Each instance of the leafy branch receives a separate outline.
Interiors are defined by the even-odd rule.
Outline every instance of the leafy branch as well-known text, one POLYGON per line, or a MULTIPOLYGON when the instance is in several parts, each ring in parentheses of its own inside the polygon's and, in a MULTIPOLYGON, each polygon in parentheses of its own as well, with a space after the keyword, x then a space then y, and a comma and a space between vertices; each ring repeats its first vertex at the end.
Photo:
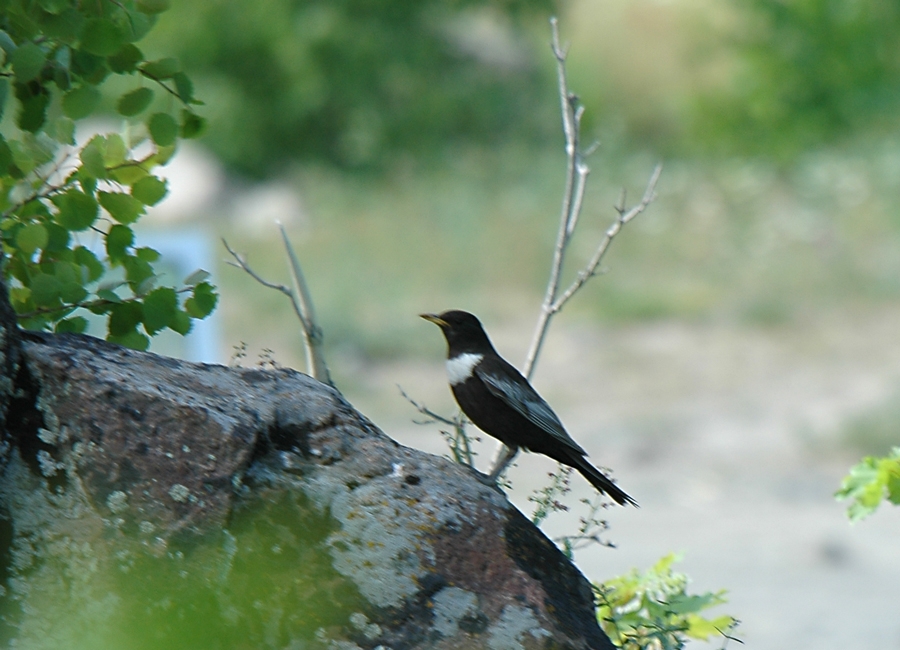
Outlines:
POLYGON ((154 24, 153 16, 167 7, 128 0, 100 0, 88 3, 13 3, 3 9, 4 27, 0 34, 0 113, 16 97, 15 119, 0 137, 0 240, 2 244, 2 273, 21 327, 84 333, 89 323, 78 310, 108 316, 106 340, 145 350, 151 337, 166 328, 186 335, 195 319, 206 318, 216 306, 217 296, 204 271, 176 287, 163 286, 155 265, 160 255, 155 250, 136 246, 133 225, 168 193, 167 182, 154 171, 172 158, 180 139, 200 136, 205 120, 193 112, 193 86, 174 58, 148 62, 136 44, 154 24), (164 107, 152 112, 153 90, 144 87, 125 92, 116 102, 117 113, 133 124, 128 140, 117 133, 95 135, 82 147, 75 147, 75 123, 93 114, 101 106, 101 86, 109 76, 131 76, 146 72, 172 81, 181 101, 181 115, 174 116, 164 107), (80 233, 97 233, 101 250, 79 244, 80 233), (60 19, 72 24, 61 31, 60 19), (150 152, 136 157, 146 144, 150 152), (123 296, 115 292, 125 286, 123 296))
POLYGON ((685 575, 673 571, 672 567, 679 559, 675 554, 668 554, 643 573, 636 570, 593 586, 598 605, 597 616, 601 626, 615 645, 623 650, 666 650, 683 648, 688 639, 707 640, 720 635, 723 639, 722 649, 730 641, 742 642, 731 634, 740 622, 728 615, 706 618, 704 611, 726 602, 724 590, 694 595, 687 592, 688 580, 685 575))
POLYGON ((844 478, 841 487, 835 495, 838 500, 849 499, 853 501, 848 508, 847 515, 852 522, 859 521, 875 512, 884 499, 896 505, 900 505, 900 447, 894 447, 886 457, 865 457, 858 464, 851 468, 849 475, 844 478))

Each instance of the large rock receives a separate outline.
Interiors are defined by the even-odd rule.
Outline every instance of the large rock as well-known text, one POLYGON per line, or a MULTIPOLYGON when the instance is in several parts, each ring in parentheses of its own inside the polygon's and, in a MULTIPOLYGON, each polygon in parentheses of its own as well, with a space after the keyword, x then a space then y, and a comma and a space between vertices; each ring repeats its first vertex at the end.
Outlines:
POLYGON ((337 391, 295 371, 230 368, 189 363, 124 349, 86 336, 22 333, 19 375, 2 379, 16 383, 7 423, 9 447, 0 480, 5 525, 0 528, 0 562, 5 573, 0 642, 20 648, 255 648, 301 649, 306 648, 488 648, 494 650, 542 648, 613 648, 596 623, 590 586, 574 566, 495 489, 482 485, 466 467, 396 444, 350 406, 337 391))

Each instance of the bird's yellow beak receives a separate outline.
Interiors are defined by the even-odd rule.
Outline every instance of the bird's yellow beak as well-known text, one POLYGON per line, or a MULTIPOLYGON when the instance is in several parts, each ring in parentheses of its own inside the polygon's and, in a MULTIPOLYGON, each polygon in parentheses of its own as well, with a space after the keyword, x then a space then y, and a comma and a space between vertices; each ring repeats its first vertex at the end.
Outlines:
POLYGON ((448 323, 440 318, 439 316, 432 314, 420 314, 420 317, 441 327, 448 326, 448 323))

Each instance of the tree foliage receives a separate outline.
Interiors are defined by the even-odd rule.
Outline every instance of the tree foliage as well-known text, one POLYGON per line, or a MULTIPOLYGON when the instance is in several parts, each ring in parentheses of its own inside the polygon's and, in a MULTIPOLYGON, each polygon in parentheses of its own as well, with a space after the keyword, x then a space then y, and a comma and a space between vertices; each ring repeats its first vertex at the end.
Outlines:
POLYGON ((739 4, 735 42, 740 63, 729 94, 708 102, 700 114, 699 137, 739 152, 762 153, 788 159, 812 147, 835 144, 866 130, 895 131, 898 123, 896 108, 900 99, 900 5, 882 0, 858 0, 850 3, 830 0, 753 0, 739 4))
POLYGON ((216 110, 207 142, 221 159, 245 174, 261 175, 278 170, 289 160, 317 160, 347 168, 374 168, 404 151, 424 157, 466 137, 488 142, 515 131, 546 131, 546 122, 535 118, 535 105, 541 102, 541 71, 520 26, 538 17, 542 35, 551 0, 506 0, 500 3, 471 0, 459 2, 388 0, 269 0, 265 2, 224 1, 178 4, 165 19, 165 27, 150 39, 160 51, 177 52, 216 110))
POLYGON ((708 640, 718 636, 728 640, 730 631, 737 626, 737 620, 726 614, 711 619, 703 615, 706 609, 725 603, 724 592, 710 592, 692 595, 687 592, 688 578, 684 575, 673 571, 672 567, 679 557, 669 553, 644 573, 635 570, 594 586, 598 604, 598 619, 604 630, 616 646, 628 650, 663 650, 683 648, 689 639, 708 640))
POLYGON ((845 477, 836 495, 839 500, 848 499, 852 500, 847 513, 851 521, 857 521, 873 513, 885 499, 896 505, 900 505, 900 447, 894 447, 889 455, 882 457, 869 456, 862 459, 858 464, 851 468, 849 475, 845 477))
POLYGON ((5 1, 0 10, 0 113, 15 110, 13 124, 0 135, 0 228, 3 248, 2 272, 21 323, 25 328, 83 332, 88 324, 83 310, 107 317, 108 340, 144 350, 151 337, 166 327, 186 335, 194 319, 207 317, 216 304, 216 293, 203 275, 194 274, 179 288, 162 286, 154 265, 160 255, 153 249, 136 246, 132 225, 166 194, 166 182, 153 173, 172 158, 179 139, 199 136, 205 123, 197 113, 192 83, 175 59, 148 60, 135 44, 148 33, 167 4, 164 0, 96 0, 88 3, 71 0, 5 1), (97 134, 81 147, 76 144, 76 122, 93 114, 101 104, 101 85, 110 77, 124 78, 129 87, 115 104, 119 114, 127 121, 125 133, 97 134))

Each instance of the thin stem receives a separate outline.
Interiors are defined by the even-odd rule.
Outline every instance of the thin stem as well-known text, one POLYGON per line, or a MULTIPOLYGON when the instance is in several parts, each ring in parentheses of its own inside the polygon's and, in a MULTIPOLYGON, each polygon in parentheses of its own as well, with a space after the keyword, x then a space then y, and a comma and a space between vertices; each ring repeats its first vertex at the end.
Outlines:
POLYGON ((564 304, 592 277, 597 274, 597 270, 612 241, 625 225, 649 206, 656 198, 656 187, 662 171, 662 165, 658 164, 651 176, 641 202, 626 211, 622 202, 616 208, 620 215, 606 232, 604 237, 591 259, 568 288, 552 303, 551 308, 553 313, 560 311, 564 304))
MULTIPOLYGON (((547 285, 536 327, 523 368, 523 374, 527 379, 531 377, 553 313, 552 307, 558 292, 566 250, 575 228, 581 207, 588 167, 583 164, 579 150, 579 134, 584 108, 579 105, 577 96, 569 91, 565 64, 567 53, 560 43, 557 17, 552 17, 550 21, 552 34, 551 49, 557 62, 558 89, 566 154, 566 175, 558 231, 547 285)), ((501 444, 495 452, 490 477, 498 477, 513 460, 519 450, 501 444)))
POLYGON ((279 227, 289 260, 296 298, 295 303, 295 309, 300 317, 303 328, 308 364, 312 366, 311 375, 322 382, 333 385, 324 355, 324 338, 322 330, 316 319, 312 297, 305 279, 297 256, 289 240, 283 224, 279 223, 279 227))
MULTIPOLYGON (((567 161, 565 185, 559 227, 547 285, 532 339, 523 368, 523 374, 528 380, 532 377, 552 319, 585 283, 596 274, 600 264, 612 241, 624 225, 646 209, 656 197, 655 189, 663 167, 658 165, 651 176, 642 201, 628 211, 624 207, 624 195, 617 208, 619 217, 607 231, 590 261, 563 293, 559 295, 561 275, 569 242, 575 231, 583 206, 587 180, 590 170, 583 158, 598 147, 594 142, 586 153, 580 150, 580 129, 584 110, 576 95, 569 91, 565 64, 567 53, 560 44, 558 21, 555 17, 550 19, 552 35, 551 48, 557 61, 558 86, 567 161)), ((495 477, 500 475, 516 455, 518 450, 501 445, 496 452, 490 476, 495 477)))
POLYGON ((302 272, 299 276, 299 282, 293 270, 295 262, 299 271, 299 265, 282 227, 282 234, 291 260, 292 272, 295 282, 301 284, 306 293, 305 298, 308 302, 306 308, 298 299, 297 294, 303 295, 303 291, 293 291, 284 285, 268 281, 258 275, 240 255, 232 249, 226 240, 222 239, 224 245, 235 261, 228 264, 241 269, 263 286, 280 292, 287 296, 302 326, 307 359, 307 368, 309 375, 322 382, 333 386, 324 357, 321 344, 322 338, 320 329, 314 319, 314 313, 311 308, 312 302, 305 284, 302 280, 302 272))
POLYGON ((417 402, 412 398, 398 385, 399 393, 419 412, 430 419, 426 422, 415 422, 419 424, 426 424, 432 422, 438 422, 453 427, 454 433, 443 432, 449 443, 455 461, 473 468, 475 467, 474 460, 475 452, 472 450, 469 437, 464 430, 468 421, 460 411, 451 419, 441 415, 431 410, 424 405, 417 402))
POLYGON ((532 341, 528 351, 523 369, 524 376, 530 379, 546 335, 550 319, 554 313, 552 309, 559 287, 563 264, 568 244, 574 232, 582 206, 588 168, 583 162, 579 147, 579 134, 584 108, 578 104, 578 98, 569 91, 566 68, 566 52, 560 43, 557 18, 550 19, 552 35, 551 48, 557 62, 558 87, 567 160, 566 167, 566 176, 559 227, 547 286, 532 341))

